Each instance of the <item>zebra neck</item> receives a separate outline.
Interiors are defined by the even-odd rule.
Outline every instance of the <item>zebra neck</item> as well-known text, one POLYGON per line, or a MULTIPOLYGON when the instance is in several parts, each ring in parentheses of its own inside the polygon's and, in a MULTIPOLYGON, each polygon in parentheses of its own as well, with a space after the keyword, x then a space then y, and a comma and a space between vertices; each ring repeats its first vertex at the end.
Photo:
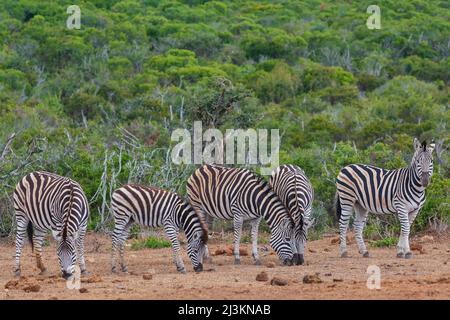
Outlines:
POLYGON ((413 185, 415 191, 420 192, 418 193, 424 192, 425 188, 423 187, 421 183, 420 178, 417 173, 416 168, 415 162, 413 162, 407 169, 407 179, 404 179, 404 184, 405 182, 410 189, 413 185))
POLYGON ((190 209, 185 209, 179 217, 181 217, 176 222, 178 228, 182 228, 185 234, 188 239, 197 231, 201 230, 201 228, 199 218, 193 209, 189 210, 190 209))

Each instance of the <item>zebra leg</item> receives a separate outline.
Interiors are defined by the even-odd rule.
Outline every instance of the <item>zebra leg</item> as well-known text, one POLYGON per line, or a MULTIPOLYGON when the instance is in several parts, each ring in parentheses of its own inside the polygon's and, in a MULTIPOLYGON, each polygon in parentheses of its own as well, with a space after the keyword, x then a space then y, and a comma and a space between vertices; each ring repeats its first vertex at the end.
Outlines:
POLYGON ((398 214, 400 222, 401 228, 400 236, 399 241, 397 247, 397 257, 400 258, 411 258, 412 256, 409 245, 409 236, 410 230, 409 217, 407 212, 405 211, 399 211, 399 214, 398 214))
POLYGON ((120 257, 121 271, 125 273, 128 273, 128 268, 124 260, 124 251, 125 243, 127 239, 129 234, 129 230, 132 224, 132 221, 129 220, 125 226, 120 237, 119 244, 119 251, 120 257))
POLYGON ((15 263, 15 267, 14 272, 15 272, 15 276, 20 277, 21 273, 20 262, 20 258, 21 254, 24 244, 24 239, 26 236, 28 221, 26 218, 19 218, 16 213, 17 221, 16 243, 15 263))
POLYGON ((252 249, 252 256, 254 260, 255 265, 261 265, 261 261, 258 252, 258 248, 257 244, 258 238, 258 230, 260 222, 262 218, 262 215, 261 217, 254 219, 250 221, 251 225, 251 229, 252 249))
POLYGON ((168 237, 172 244, 173 254, 173 260, 177 268, 177 271, 184 274, 186 271, 184 264, 180 255, 180 244, 178 238, 178 230, 171 226, 165 226, 164 229, 167 237, 168 237))
POLYGON ((355 206, 355 220, 354 222, 355 236, 359 250, 359 253, 363 255, 363 257, 369 257, 369 253, 364 242, 363 235, 363 230, 365 226, 368 214, 368 211, 363 208, 360 204, 356 203, 355 206))
POLYGON ((115 221, 115 227, 112 236, 112 241, 111 262, 111 270, 114 274, 116 271, 116 253, 118 246, 120 249, 122 235, 124 232, 124 230, 128 221, 127 219, 120 219, 116 218, 115 221))
POLYGON ((234 250, 235 264, 238 265, 240 264, 240 243, 242 231, 243 222, 243 218, 240 216, 235 214, 233 219, 234 225, 234 250))
POLYGON ((295 243, 294 248, 295 246, 294 258, 296 254, 297 255, 296 259, 293 260, 294 264, 299 265, 303 265, 304 263, 304 253, 306 241, 306 235, 304 234, 305 230, 297 230, 296 228, 295 233, 295 243))
POLYGON ((420 209, 421 208, 418 208, 414 210, 410 212, 409 211, 408 217, 409 225, 411 226, 413 223, 420 209))
POLYGON ((349 257, 348 256, 346 245, 346 235, 349 223, 350 218, 352 214, 352 208, 354 208, 350 205, 345 205, 341 204, 341 215, 339 220, 340 242, 340 256, 343 258, 349 257))
POLYGON ((46 269, 42 261, 42 248, 46 233, 45 231, 41 231, 36 229, 35 228, 33 238, 35 255, 36 259, 36 264, 38 268, 39 268, 41 272, 40 273, 41 275, 45 274, 46 270, 46 269))
POLYGON ((76 244, 77 246, 78 260, 82 276, 83 275, 88 275, 89 273, 86 268, 85 260, 84 255, 84 240, 86 232, 86 226, 79 231, 79 233, 76 244))

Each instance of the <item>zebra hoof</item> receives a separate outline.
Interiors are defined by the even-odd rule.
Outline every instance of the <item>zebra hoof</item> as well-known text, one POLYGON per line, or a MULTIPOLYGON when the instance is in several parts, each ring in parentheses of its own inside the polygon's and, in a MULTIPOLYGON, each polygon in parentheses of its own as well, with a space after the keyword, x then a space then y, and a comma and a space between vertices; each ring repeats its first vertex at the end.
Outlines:
POLYGON ((409 259, 412 258, 412 253, 411 252, 407 252, 404 257, 405 259, 409 259))
POLYGON ((365 251, 362 256, 365 258, 369 258, 370 256, 368 251, 365 251))
POLYGON ((84 276, 89 276, 90 274, 90 272, 85 269, 81 271, 81 275, 84 276))
POLYGON ((116 267, 115 266, 111 268, 111 272, 114 273, 116 273, 116 267))
POLYGON ((20 278, 21 276, 21 271, 19 270, 15 270, 14 273, 15 273, 15 277, 16 277, 20 278))
POLYGON ((240 259, 235 259, 234 264, 236 265, 240 265, 241 263, 240 259))
POLYGON ((128 273, 128 269, 127 266, 123 266, 122 265, 121 270, 123 273, 128 273))
POLYGON ((402 252, 398 252, 397 254, 397 258, 405 258, 405 254, 402 252))
POLYGON ((349 256, 347 252, 348 251, 345 251, 341 253, 340 257, 343 258, 349 258, 349 256))

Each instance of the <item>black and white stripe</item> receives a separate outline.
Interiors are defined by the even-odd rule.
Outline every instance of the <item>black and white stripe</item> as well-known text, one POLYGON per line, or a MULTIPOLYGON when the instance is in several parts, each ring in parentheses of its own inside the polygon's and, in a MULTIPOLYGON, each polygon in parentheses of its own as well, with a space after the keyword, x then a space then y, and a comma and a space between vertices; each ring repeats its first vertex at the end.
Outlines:
POLYGON ((51 230, 54 237, 57 242, 57 253, 62 273, 66 279, 71 277, 75 271, 75 266, 78 254, 80 268, 82 273, 86 273, 84 254, 84 241, 89 213, 88 201, 80 185, 71 179, 47 172, 34 172, 27 175, 18 183, 14 192, 14 203, 17 225, 15 274, 20 277, 20 257, 27 231, 33 249, 35 253, 38 267, 43 273, 46 269, 41 259, 42 245, 47 231, 51 230))
POLYGON ((340 239, 340 252, 342 257, 347 256, 346 245, 346 233, 350 217, 354 207, 356 213, 354 222, 355 236, 360 252, 365 257, 369 256, 362 235, 368 212, 383 214, 398 214, 401 226, 401 232, 398 244, 397 256, 409 258, 411 254, 409 244, 409 237, 410 227, 425 201, 425 187, 428 185, 433 172, 433 165, 432 152, 434 148, 434 143, 427 146, 426 142, 420 143, 416 138, 414 142, 415 152, 409 167, 393 170, 387 170, 368 165, 354 164, 344 167, 340 172, 337 178, 336 212, 339 219, 340 239))
POLYGON ((312 223, 311 218, 311 212, 314 195, 313 187, 303 170, 297 166, 293 165, 282 165, 275 169, 272 173, 269 183, 272 188, 282 201, 284 205, 294 220, 295 224, 294 260, 294 264, 304 264, 304 251, 307 239, 307 233, 308 229, 312 223))
POLYGON ((272 190, 267 182, 253 173, 246 169, 230 168, 214 165, 204 165, 192 174, 187 183, 187 190, 190 202, 196 211, 205 218, 206 214, 219 219, 233 220, 234 226, 234 249, 235 263, 240 264, 239 247, 242 229, 243 220, 251 220, 252 255, 256 264, 261 264, 257 248, 258 227, 261 219, 265 219, 271 231, 270 243, 282 261, 286 264, 291 264, 293 256, 292 245, 294 223, 278 197, 272 190))
POLYGON ((173 258, 178 270, 183 273, 185 272, 184 264, 179 254, 180 248, 180 244, 178 240, 178 235, 180 228, 184 231, 188 242, 187 251, 193 265, 195 271, 202 271, 202 261, 208 236, 206 227, 189 203, 173 192, 137 185, 127 185, 115 190, 112 196, 112 208, 115 221, 115 228, 112 237, 112 271, 115 272, 115 253, 118 246, 119 248, 121 267, 122 271, 126 273, 127 269, 124 260, 124 245, 127 238, 130 226, 135 222, 143 226, 152 227, 163 227, 166 234, 172 243, 173 251, 173 258))

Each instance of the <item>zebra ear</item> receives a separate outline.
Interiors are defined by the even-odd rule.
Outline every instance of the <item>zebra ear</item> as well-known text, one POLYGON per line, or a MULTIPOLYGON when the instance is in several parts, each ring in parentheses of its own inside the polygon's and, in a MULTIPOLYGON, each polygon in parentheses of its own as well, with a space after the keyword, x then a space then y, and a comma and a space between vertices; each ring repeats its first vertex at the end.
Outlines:
POLYGON ((431 153, 432 153, 435 147, 435 143, 433 143, 435 142, 431 143, 428 145, 427 146, 427 151, 431 153))
POLYGON ((416 138, 414 138, 414 149, 417 150, 421 147, 421 142, 416 138))

